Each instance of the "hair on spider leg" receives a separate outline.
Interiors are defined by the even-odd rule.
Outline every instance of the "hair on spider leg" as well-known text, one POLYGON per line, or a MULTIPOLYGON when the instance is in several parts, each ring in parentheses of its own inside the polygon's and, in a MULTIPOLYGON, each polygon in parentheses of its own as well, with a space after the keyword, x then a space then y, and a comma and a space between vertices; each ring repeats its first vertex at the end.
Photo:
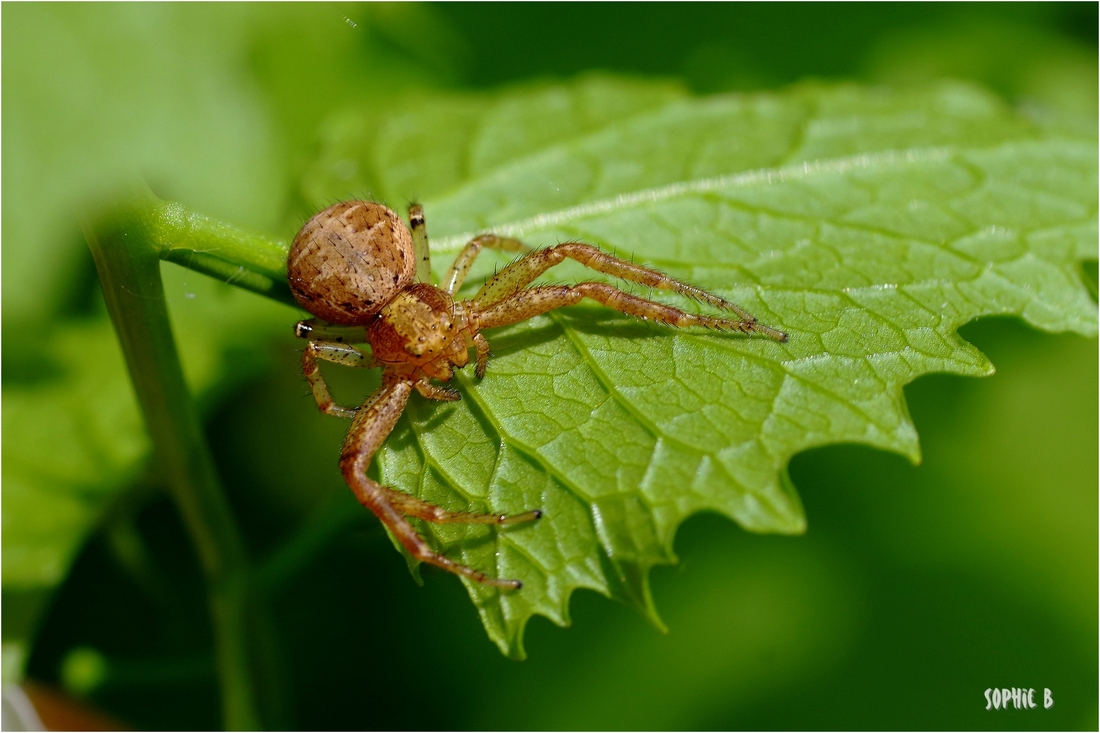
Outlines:
MULTIPOLYGON (((505 267, 512 265, 536 252, 537 252, 544 248, 535 247, 528 251, 516 253, 505 267)), ((494 262, 494 277, 497 272, 497 264, 494 262)))
POLYGON ((314 396, 312 390, 308 389, 300 395, 300 399, 302 399, 308 397, 312 399, 314 396))

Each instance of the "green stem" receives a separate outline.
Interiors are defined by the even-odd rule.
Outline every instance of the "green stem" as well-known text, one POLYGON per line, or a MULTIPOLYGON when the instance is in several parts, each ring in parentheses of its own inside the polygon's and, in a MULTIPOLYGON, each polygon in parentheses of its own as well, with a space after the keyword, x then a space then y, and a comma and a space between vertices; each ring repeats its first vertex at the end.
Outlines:
POLYGON ((285 245, 245 233, 156 198, 146 190, 92 222, 81 222, 93 254, 110 315, 118 334, 136 392, 155 447, 155 459, 195 545, 207 583, 215 637, 215 656, 223 697, 224 724, 230 729, 256 729, 261 725, 250 663, 250 638, 255 630, 253 614, 263 614, 257 593, 253 592, 245 546, 217 477, 196 409, 187 387, 171 329, 160 271, 161 259, 179 262, 282 301, 290 299, 283 274, 286 254, 285 245))

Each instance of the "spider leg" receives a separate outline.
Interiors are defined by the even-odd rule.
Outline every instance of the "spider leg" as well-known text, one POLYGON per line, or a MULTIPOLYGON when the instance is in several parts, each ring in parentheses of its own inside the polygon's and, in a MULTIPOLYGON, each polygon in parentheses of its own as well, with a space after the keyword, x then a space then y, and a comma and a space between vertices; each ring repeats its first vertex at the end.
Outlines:
POLYGON ((496 524, 511 524, 532 521, 541 518, 542 510, 535 510, 516 515, 490 514, 450 511, 405 493, 382 485, 385 496, 392 506, 405 516, 412 516, 433 523, 496 524))
POLYGON ((490 234, 485 234, 474 238, 464 246, 447 272, 442 282, 443 289, 452 296, 461 286, 480 251, 484 248, 515 252, 528 252, 531 248, 519 240, 490 234))
POLYGON ((335 404, 319 367, 318 359, 353 367, 370 367, 372 363, 371 358, 355 347, 341 343, 310 340, 303 352, 302 370, 309 383, 318 408, 325 414, 348 418, 353 418, 358 410, 335 404))
POLYGON ((344 343, 367 343, 366 329, 362 326, 351 326, 331 324, 317 318, 313 318, 300 321, 295 325, 295 337, 317 341, 324 341, 344 343))
POLYGON ((423 207, 419 204, 414 203, 409 206, 409 219, 416 261, 416 282, 431 284, 431 274, 430 251, 425 218, 423 212, 423 207))
POLYGON ((414 384, 415 389, 425 398, 440 401, 456 401, 461 399, 461 395, 457 391, 447 388, 432 384, 426 379, 421 379, 414 384))
MULTIPOLYGON (((503 269, 487 282, 471 301, 481 309, 498 303, 526 287, 545 271, 567 259, 572 259, 594 270, 654 288, 673 291, 736 314, 741 324, 755 324, 756 318, 735 304, 695 286, 672 278, 656 270, 617 258, 592 245, 576 242, 570 242, 534 252, 503 269)), ((741 326, 738 330, 756 332, 781 341, 786 339, 785 335, 774 329, 741 326)))
POLYGON ((359 501, 379 518, 408 551, 417 559, 490 586, 512 589, 519 589, 523 584, 517 580, 493 578, 481 572, 455 562, 433 550, 406 519, 404 513, 439 522, 503 523, 537 518, 535 511, 510 519, 488 514, 489 519, 478 519, 479 515, 449 512, 380 484, 369 478, 365 473, 375 453, 392 431, 404 409, 415 386, 415 382, 384 373, 382 385, 356 412, 342 450, 340 465, 344 478, 359 501))
POLYGON ((486 338, 480 333, 477 333, 472 337, 476 348, 476 366, 475 375, 480 379, 484 377, 490 352, 490 345, 486 338))
POLYGON ((543 286, 524 289, 478 313, 478 322, 481 328, 493 328, 516 323, 561 307, 575 304, 586 297, 597 301, 608 307, 626 314, 677 327, 701 326, 724 330, 761 333, 780 341, 786 340, 786 334, 754 322, 688 313, 674 307, 641 298, 624 292, 606 283, 585 282, 570 286, 543 286))

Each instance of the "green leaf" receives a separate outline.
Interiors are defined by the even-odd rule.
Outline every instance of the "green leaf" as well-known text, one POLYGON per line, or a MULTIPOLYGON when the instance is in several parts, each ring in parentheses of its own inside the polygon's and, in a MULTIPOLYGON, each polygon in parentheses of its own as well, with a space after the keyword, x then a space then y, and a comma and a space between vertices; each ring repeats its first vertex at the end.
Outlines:
MULTIPOLYGON (((974 87, 952 84, 905 90, 802 86, 776 94, 690 99, 660 86, 644 94, 641 85, 594 77, 566 86, 536 87, 440 100, 410 99, 379 117, 348 112, 329 127, 322 154, 302 185, 316 206, 369 191, 393 204, 423 195, 437 273, 470 236, 489 229, 542 246, 577 238, 655 266, 741 304, 765 323, 791 332, 788 344, 705 332, 664 330, 585 304, 487 334, 495 351, 486 379, 456 378, 464 400, 448 406, 414 399, 379 460, 385 482, 449 508, 512 512, 541 507, 546 516, 535 525, 506 528, 419 525, 440 549, 467 564, 526 583, 521 592, 505 593, 466 583, 487 631, 505 653, 521 657, 523 626, 533 613, 568 624, 568 598, 575 588, 590 588, 635 604, 659 625, 646 582, 651 566, 672 562, 675 530, 689 514, 718 511, 753 531, 798 533, 807 522, 785 468, 793 453, 829 443, 857 441, 920 460, 918 443, 901 388, 926 372, 990 375, 989 360, 955 334, 958 326, 985 314, 1017 314, 1040 329, 1096 334, 1096 310, 1082 282, 1080 262, 1096 257, 1096 141, 1051 136, 974 87)), ((562 266, 551 273, 555 280, 592 279, 582 268, 562 266)), ((474 277, 505 261, 485 256, 474 277)), ((693 304, 661 295, 653 298, 692 309, 693 304)))

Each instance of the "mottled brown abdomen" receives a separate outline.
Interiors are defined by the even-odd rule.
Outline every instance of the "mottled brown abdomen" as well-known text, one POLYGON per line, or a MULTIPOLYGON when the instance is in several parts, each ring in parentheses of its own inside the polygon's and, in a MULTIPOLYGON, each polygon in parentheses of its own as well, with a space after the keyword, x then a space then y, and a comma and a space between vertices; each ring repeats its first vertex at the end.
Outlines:
POLYGON ((299 303, 313 315, 331 323, 349 325, 366 323, 396 294, 413 282, 416 266, 412 239, 408 229, 395 212, 382 205, 363 201, 350 201, 336 204, 318 213, 307 222, 295 237, 288 259, 288 278, 291 289, 299 303))

